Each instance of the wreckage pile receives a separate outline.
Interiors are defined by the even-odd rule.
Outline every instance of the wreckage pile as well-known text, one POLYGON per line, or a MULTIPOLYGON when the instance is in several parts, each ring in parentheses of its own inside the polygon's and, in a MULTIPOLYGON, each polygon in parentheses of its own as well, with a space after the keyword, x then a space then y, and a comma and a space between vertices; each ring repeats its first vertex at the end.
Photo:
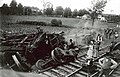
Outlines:
POLYGON ((38 32, 37 33, 29 34, 17 34, 17 35, 12 33, 10 34, 3 34, 3 37, 1 39, 1 46, 6 48, 1 50, 3 51, 1 52, 4 52, 4 57, 6 58, 4 58, 6 62, 7 65, 9 65, 8 67, 12 68, 13 70, 20 71, 31 71, 31 67, 40 59, 44 60, 49 59, 50 59, 51 55, 54 56, 54 62, 56 58, 57 60, 57 57, 60 53, 59 53, 57 49, 57 52, 57 53, 56 52, 52 52, 52 50, 53 50, 57 47, 61 48, 59 49, 64 49, 65 37, 64 39, 63 34, 65 32, 62 32, 57 34, 53 33, 49 33, 45 32, 41 29, 38 26, 37 28, 38 32), (56 53, 57 54, 58 54, 57 56, 56 57, 56 53))
MULTIPOLYGON (((67 72, 70 74, 64 74, 68 77, 69 77, 74 74, 78 75, 78 71, 84 71, 88 72, 88 68, 92 66, 91 65, 89 66, 86 65, 86 55, 88 48, 89 47, 82 47, 76 46, 72 49, 66 49, 64 48, 66 43, 64 36, 64 32, 59 33, 59 34, 43 32, 44 31, 38 28, 38 32, 37 33, 29 34, 21 34, 13 35, 15 34, 10 35, 6 34, 3 35, 3 38, 1 38, 1 46, 5 47, 7 48, 2 50, 4 57, 5 64, 2 66, 6 68, 7 67, 10 69, 17 71, 27 72, 31 72, 34 71, 38 73, 45 73, 49 74, 50 73, 45 71, 50 70, 51 70, 58 73, 56 74, 61 74, 57 72, 61 70, 54 69, 55 67, 59 68, 61 67, 63 71, 63 68, 67 68, 67 70, 71 70, 71 68, 67 66, 71 66, 72 68, 72 69, 77 67, 76 71, 71 72, 67 72), (57 67, 58 66, 60 67, 57 67)), ((108 47, 109 48, 112 46, 111 51, 111 52, 107 52, 100 54, 100 56, 92 61, 92 64, 96 63, 100 58, 106 56, 106 54, 110 53, 116 50, 119 49, 120 43, 115 43, 114 45, 111 45, 107 47, 102 48, 99 50, 103 51, 107 49, 109 51, 108 47)), ((99 68, 99 67, 94 66, 97 67, 91 70, 95 72, 92 72, 92 74, 99 72, 94 69, 99 68)), ((64 71, 66 71, 65 69, 64 71)), ((86 75, 87 77, 87 74, 86 75)))

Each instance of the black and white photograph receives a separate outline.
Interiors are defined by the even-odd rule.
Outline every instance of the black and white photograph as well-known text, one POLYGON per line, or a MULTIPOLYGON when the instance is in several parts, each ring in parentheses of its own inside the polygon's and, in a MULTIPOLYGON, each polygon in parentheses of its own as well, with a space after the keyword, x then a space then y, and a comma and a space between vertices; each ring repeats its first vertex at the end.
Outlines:
POLYGON ((120 77, 120 0, 0 0, 0 77, 120 77))

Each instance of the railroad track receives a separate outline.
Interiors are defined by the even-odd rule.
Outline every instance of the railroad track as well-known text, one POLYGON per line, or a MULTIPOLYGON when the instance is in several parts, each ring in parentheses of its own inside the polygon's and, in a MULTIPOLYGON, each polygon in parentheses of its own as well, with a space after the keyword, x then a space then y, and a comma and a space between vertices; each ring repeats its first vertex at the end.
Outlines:
MULTIPOLYGON (((94 72, 96 73, 90 74, 89 75, 88 71, 82 69, 84 69, 83 66, 85 64, 86 60, 86 54, 85 56, 86 52, 87 51, 82 51, 78 54, 82 54, 83 55, 79 55, 79 59, 74 61, 75 62, 69 62, 68 64, 64 64, 60 66, 58 66, 54 68, 52 68, 52 67, 47 69, 47 70, 40 71, 39 73, 40 75, 44 75, 48 77, 98 77, 99 71, 94 72)), ((119 71, 120 73, 120 64, 118 64, 118 66, 113 70, 111 70, 110 75, 113 77, 119 77, 120 76, 119 71)), ((104 52, 103 54, 103 51, 97 59, 94 60, 96 60, 105 55, 107 53, 104 52)), ((105 48, 101 49, 104 50, 105 50, 105 48)))
POLYGON ((80 60, 75 60, 74 62, 70 62, 70 63, 63 65, 55 67, 57 68, 52 68, 45 71, 41 71, 40 73, 41 75, 45 75, 49 77, 85 77, 89 76, 89 75, 88 71, 82 69, 85 69, 83 68, 83 64, 85 64, 86 60, 86 55, 83 56, 78 59, 80 60))
POLYGON ((43 72, 42 70, 40 73, 40 74, 45 75, 49 77, 68 77, 72 76, 77 77, 86 77, 87 76, 87 72, 80 70, 82 69, 82 65, 85 61, 85 56, 81 57, 81 60, 78 61, 78 60, 73 61, 75 62, 71 62, 69 63, 64 65, 58 66, 55 68, 53 68, 43 72))
POLYGON ((86 77, 90 74, 87 73, 88 71, 83 70, 83 66, 86 62, 86 51, 82 51, 78 54, 82 54, 77 56, 79 57, 77 61, 76 59, 74 62, 69 62, 68 64, 64 64, 60 66, 58 66, 54 68, 51 68, 53 67, 46 69, 48 70, 43 70, 39 72, 39 74, 48 76, 49 77, 86 77))
POLYGON ((115 68, 117 69, 114 69, 108 74, 111 75, 111 77, 120 77, 120 62, 117 67, 115 68))
MULTIPOLYGON (((96 72, 90 75, 88 72, 89 71, 83 70, 83 65, 85 64, 86 60, 86 53, 87 51, 83 49, 83 50, 79 52, 78 59, 78 60, 73 61, 75 62, 70 62, 66 64, 61 65, 54 68, 55 67, 51 67, 49 68, 44 70, 40 70, 40 72, 38 69, 39 73, 39 74, 47 77, 89 77, 87 76, 93 77, 97 77, 97 73, 99 72, 96 72)), ((113 77, 119 77, 120 76, 119 71, 120 73, 120 63, 117 68, 111 71, 110 75, 113 77)), ((99 56, 96 60, 95 58, 96 61, 98 59, 102 56, 104 56, 108 50, 107 50, 109 46, 107 47, 101 48, 100 57, 99 56)))

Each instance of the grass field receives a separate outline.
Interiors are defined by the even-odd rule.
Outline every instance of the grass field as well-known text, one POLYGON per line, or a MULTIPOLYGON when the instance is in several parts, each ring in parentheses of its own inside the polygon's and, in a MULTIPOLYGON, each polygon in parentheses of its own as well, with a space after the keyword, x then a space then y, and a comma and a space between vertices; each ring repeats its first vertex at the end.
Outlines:
POLYGON ((62 18, 54 17, 50 17, 36 16, 2 16, 2 22, 6 22, 9 23, 7 22, 11 23, 15 23, 17 21, 43 21, 49 23, 50 23, 52 19, 59 19, 63 21, 61 22, 65 25, 72 26, 80 21, 79 19, 69 18, 62 18))
MULTIPOLYGON (((58 19, 62 20, 63 25, 73 26, 80 21, 79 19, 75 19, 71 18, 67 19, 69 18, 63 18, 49 17, 35 16, 2 16, 2 17, 1 21, 2 19, 1 23, 2 21, 1 28, 3 30, 11 31, 12 30, 16 32, 17 30, 19 33, 19 30, 26 31, 24 32, 29 32, 33 30, 33 31, 36 30, 36 26, 38 25, 26 25, 12 24, 7 24, 10 23, 16 23, 18 21, 43 21, 49 23, 50 23, 52 19, 58 19)), ((52 32, 56 31, 54 32, 58 31, 57 32, 63 31, 67 31, 70 29, 68 28, 58 27, 54 27, 46 26, 48 27, 43 26, 45 27, 42 26, 40 27, 46 31, 51 31, 49 32, 53 31, 52 32)))
POLYGON ((50 33, 53 32, 58 32, 56 33, 63 31, 65 32, 66 36, 65 36, 67 41, 68 40, 71 38, 78 42, 80 44, 82 40, 80 40, 84 37, 82 36, 88 34, 91 32, 98 32, 103 33, 105 28, 109 27, 114 28, 112 27, 116 27, 116 25, 118 24, 114 23, 101 22, 97 20, 96 19, 94 24, 92 27, 92 20, 87 20, 72 18, 63 18, 51 17, 35 16, 3 16, 1 17, 2 19, 1 23, 2 21, 1 28, 2 30, 11 31, 18 33, 19 32, 28 33, 35 32, 36 30, 36 26, 38 25, 27 25, 17 24, 13 24, 16 23, 18 21, 41 21, 45 22, 50 23, 52 19, 60 19, 62 21, 63 25, 67 25, 75 28, 56 27, 46 26, 41 26, 41 30, 42 29, 45 31, 49 31, 50 33))

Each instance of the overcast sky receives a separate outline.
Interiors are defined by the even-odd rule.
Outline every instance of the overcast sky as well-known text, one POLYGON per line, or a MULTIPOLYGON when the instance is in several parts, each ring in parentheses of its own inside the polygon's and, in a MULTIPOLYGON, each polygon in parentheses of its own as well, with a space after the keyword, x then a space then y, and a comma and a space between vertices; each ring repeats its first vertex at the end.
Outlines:
MULTIPOLYGON (((69 7, 73 10, 72 11, 75 9, 79 9, 77 10, 82 9, 86 8, 84 9, 86 9, 90 7, 91 5, 91 1, 93 0, 44 0, 46 3, 48 1, 52 3, 54 8, 56 8, 56 6, 62 6, 63 8, 68 7, 69 7)), ((120 0, 109 0, 109 1, 106 6, 105 9, 105 13, 115 14, 119 14, 120 16, 120 0)), ((22 3, 23 6, 32 6, 37 7, 41 9, 43 8, 43 0, 16 0, 18 4, 19 3, 22 3)), ((0 6, 4 5, 3 4, 3 3, 7 3, 9 5, 12 0, 0 0, 0 6)))

